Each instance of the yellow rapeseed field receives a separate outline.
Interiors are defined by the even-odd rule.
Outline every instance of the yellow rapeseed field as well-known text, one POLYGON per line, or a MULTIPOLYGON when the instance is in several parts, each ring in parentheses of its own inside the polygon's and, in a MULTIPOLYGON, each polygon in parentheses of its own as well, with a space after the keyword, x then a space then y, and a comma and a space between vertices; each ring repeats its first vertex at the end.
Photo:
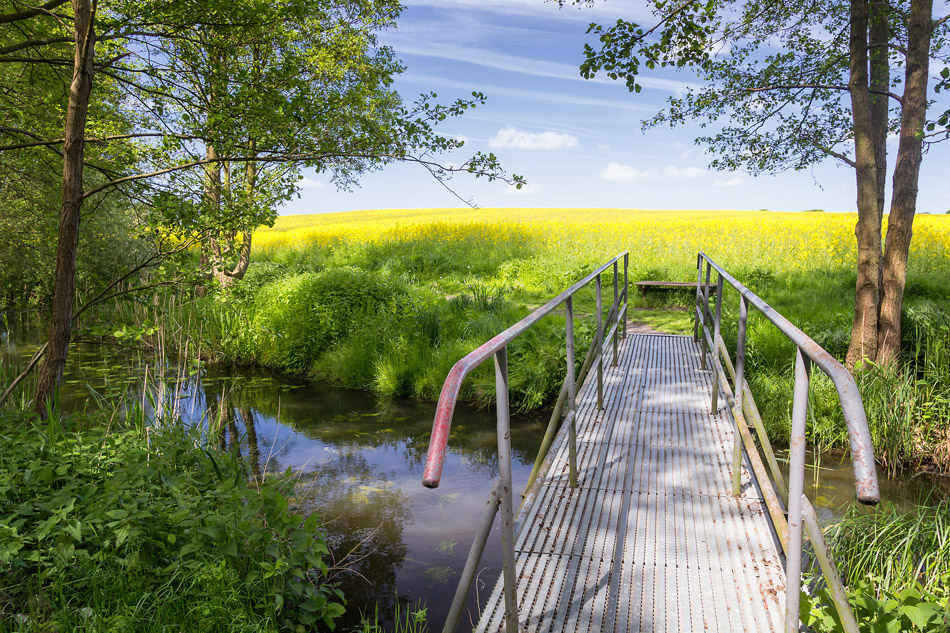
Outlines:
MULTIPOLYGON (((528 241, 537 254, 581 260, 602 261, 625 249, 643 267, 654 265, 686 270, 692 265, 697 251, 704 251, 725 266, 750 266, 770 270, 838 269, 852 266, 856 256, 854 229, 856 214, 810 212, 788 213, 762 211, 690 211, 538 208, 530 209, 489 208, 485 209, 452 209, 380 210, 279 217, 274 227, 258 229, 255 234, 256 247, 263 250, 319 248, 344 243, 352 244, 438 240, 463 247, 468 243, 528 241)), ((915 220, 911 267, 921 271, 947 270, 950 265, 950 216, 919 214, 915 220)))

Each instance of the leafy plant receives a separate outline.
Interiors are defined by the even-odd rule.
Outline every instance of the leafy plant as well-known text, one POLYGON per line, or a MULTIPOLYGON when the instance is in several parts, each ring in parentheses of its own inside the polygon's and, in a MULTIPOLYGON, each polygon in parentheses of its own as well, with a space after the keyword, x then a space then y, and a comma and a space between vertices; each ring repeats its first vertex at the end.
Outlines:
POLYGON ((99 429, 68 433, 52 423, 41 429, 5 412, 0 440, 0 570, 7 582, 0 596, 0 626, 23 631, 95 629, 232 631, 240 629, 274 631, 321 624, 330 628, 344 611, 343 595, 326 580, 328 551, 316 516, 302 517, 291 509, 287 496, 293 493, 293 482, 287 477, 267 479, 251 488, 244 465, 236 456, 207 449, 198 432, 176 424, 140 431, 105 432, 99 429))
MULTIPOLYGON (((897 591, 875 588, 874 579, 858 581, 848 592, 849 604, 862 632, 871 633, 894 633, 912 631, 943 633, 950 631, 950 610, 946 599, 941 600, 917 585, 897 591)), ((800 606, 801 621, 817 633, 843 633, 844 629, 827 588, 822 588, 811 594, 803 590, 800 606)))

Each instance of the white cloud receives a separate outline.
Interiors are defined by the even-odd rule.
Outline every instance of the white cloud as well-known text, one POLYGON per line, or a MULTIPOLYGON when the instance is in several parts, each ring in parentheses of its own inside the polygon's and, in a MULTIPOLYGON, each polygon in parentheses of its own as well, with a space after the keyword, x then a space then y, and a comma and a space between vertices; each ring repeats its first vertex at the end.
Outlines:
POLYGON ((659 178, 659 173, 655 170, 648 170, 642 171, 630 166, 622 165, 612 161, 605 169, 601 171, 600 177, 605 180, 619 182, 626 182, 638 180, 655 180, 659 178))
POLYGON ((327 183, 304 176, 297 182, 297 186, 302 189, 320 189, 326 186, 327 183))
MULTIPOLYGON (((543 104, 568 104, 621 109, 633 112, 655 112, 656 109, 635 103, 630 99, 625 100, 580 96, 565 92, 555 92, 516 88, 495 85, 478 88, 491 98, 495 96, 507 96, 530 101, 536 107, 543 104)), ((449 88, 470 92, 473 83, 408 72, 399 76, 398 81, 412 83, 425 86, 426 90, 449 88)), ((467 118, 476 118, 475 115, 467 118)))
POLYGON ((509 149, 555 151, 573 148, 579 145, 578 139, 574 136, 566 133, 556 132, 529 133, 510 126, 498 131, 489 141, 489 145, 494 149, 509 149))
MULTIPOLYGON (((601 75, 589 80, 585 79, 580 75, 579 65, 569 64, 509 55, 481 47, 468 47, 429 41, 420 41, 397 32, 390 32, 381 37, 382 43, 393 47, 398 55, 412 55, 435 58, 476 65, 493 69, 540 77, 563 79, 592 83, 611 84, 624 84, 601 75)), ((688 88, 696 86, 688 82, 644 75, 638 75, 637 81, 642 87, 682 95, 688 88)))
POLYGON ((687 149, 681 153, 680 158, 685 161, 689 158, 691 150, 687 149))
POLYGON ((706 170, 696 167, 687 167, 667 166, 660 169, 653 168, 642 170, 635 167, 620 164, 612 161, 600 174, 601 178, 608 181, 625 182, 640 180, 652 180, 677 181, 702 178, 707 174, 706 170))
POLYGON ((673 166, 666 166, 663 171, 664 176, 671 179, 693 179, 701 177, 706 174, 706 170, 696 167, 681 168, 673 166))
POLYGON ((745 183, 745 179, 738 175, 732 177, 727 179, 723 178, 716 178, 713 184, 717 187, 729 188, 738 187, 745 183))
POLYGON ((610 150, 610 146, 608 144, 604 143, 598 143, 596 147, 599 151, 608 151, 610 150))

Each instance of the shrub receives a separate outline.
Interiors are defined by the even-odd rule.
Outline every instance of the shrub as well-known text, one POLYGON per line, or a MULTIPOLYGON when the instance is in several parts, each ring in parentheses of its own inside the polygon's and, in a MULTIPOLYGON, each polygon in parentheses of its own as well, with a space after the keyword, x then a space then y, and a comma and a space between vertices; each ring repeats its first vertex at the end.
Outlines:
POLYGON ((262 364, 291 371, 299 372, 309 370, 314 362, 334 344, 359 328, 361 322, 393 303, 394 299, 404 293, 403 287, 381 275, 349 267, 329 269, 318 273, 305 273, 279 279, 263 286, 253 301, 250 329, 240 344, 262 364))
POLYGON ((0 594, 0 627, 26 631, 69 630, 113 630, 292 631, 318 622, 330 627, 344 610, 342 595, 325 581, 327 548, 315 516, 304 519, 291 510, 285 495, 293 489, 289 478, 269 479, 249 488, 243 463, 235 456, 206 449, 195 432, 177 424, 144 433, 138 431, 62 433, 55 425, 43 430, 4 413, 0 449, 0 572, 7 582, 0 594))
MULTIPOLYGON (((848 598, 862 631, 921 631, 950 632, 950 516, 950 502, 943 501, 934 505, 922 505, 912 512, 902 512, 890 506, 868 513, 853 509, 826 530, 826 536, 848 587, 848 598)), ((802 621, 818 633, 843 631, 827 588, 804 592, 801 607, 802 621)))

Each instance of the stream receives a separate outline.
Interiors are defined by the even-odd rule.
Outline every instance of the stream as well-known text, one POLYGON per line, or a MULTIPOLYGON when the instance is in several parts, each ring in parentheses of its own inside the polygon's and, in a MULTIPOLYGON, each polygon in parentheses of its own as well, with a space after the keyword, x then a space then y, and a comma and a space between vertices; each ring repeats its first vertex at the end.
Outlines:
MULTIPOLYGON (((359 624, 360 613, 378 611, 380 622, 390 621, 396 604, 427 607, 428 631, 440 631, 497 471, 494 411, 457 407, 441 486, 433 491, 422 486, 421 475, 436 404, 409 398, 378 398, 372 394, 258 370, 162 366, 148 355, 111 346, 76 343, 72 348, 60 398, 63 410, 75 412, 123 401, 200 425, 217 420, 220 446, 237 445, 262 474, 292 469, 299 478, 297 506, 306 513, 316 513, 323 519, 334 560, 334 578, 340 581, 349 604, 340 631, 359 624)), ((854 493, 848 459, 810 452, 805 490, 824 521, 841 514, 853 503, 854 493)), ((550 414, 513 415, 511 436, 515 490, 523 490, 550 414)), ((43 337, 36 320, 0 320, 0 358, 5 365, 23 365, 43 337)), ((496 522, 480 565, 480 573, 459 630, 471 629, 500 572, 500 533, 496 522)), ((947 480, 920 476, 889 479, 880 473, 883 499, 906 509, 938 487, 947 495, 947 480)))

